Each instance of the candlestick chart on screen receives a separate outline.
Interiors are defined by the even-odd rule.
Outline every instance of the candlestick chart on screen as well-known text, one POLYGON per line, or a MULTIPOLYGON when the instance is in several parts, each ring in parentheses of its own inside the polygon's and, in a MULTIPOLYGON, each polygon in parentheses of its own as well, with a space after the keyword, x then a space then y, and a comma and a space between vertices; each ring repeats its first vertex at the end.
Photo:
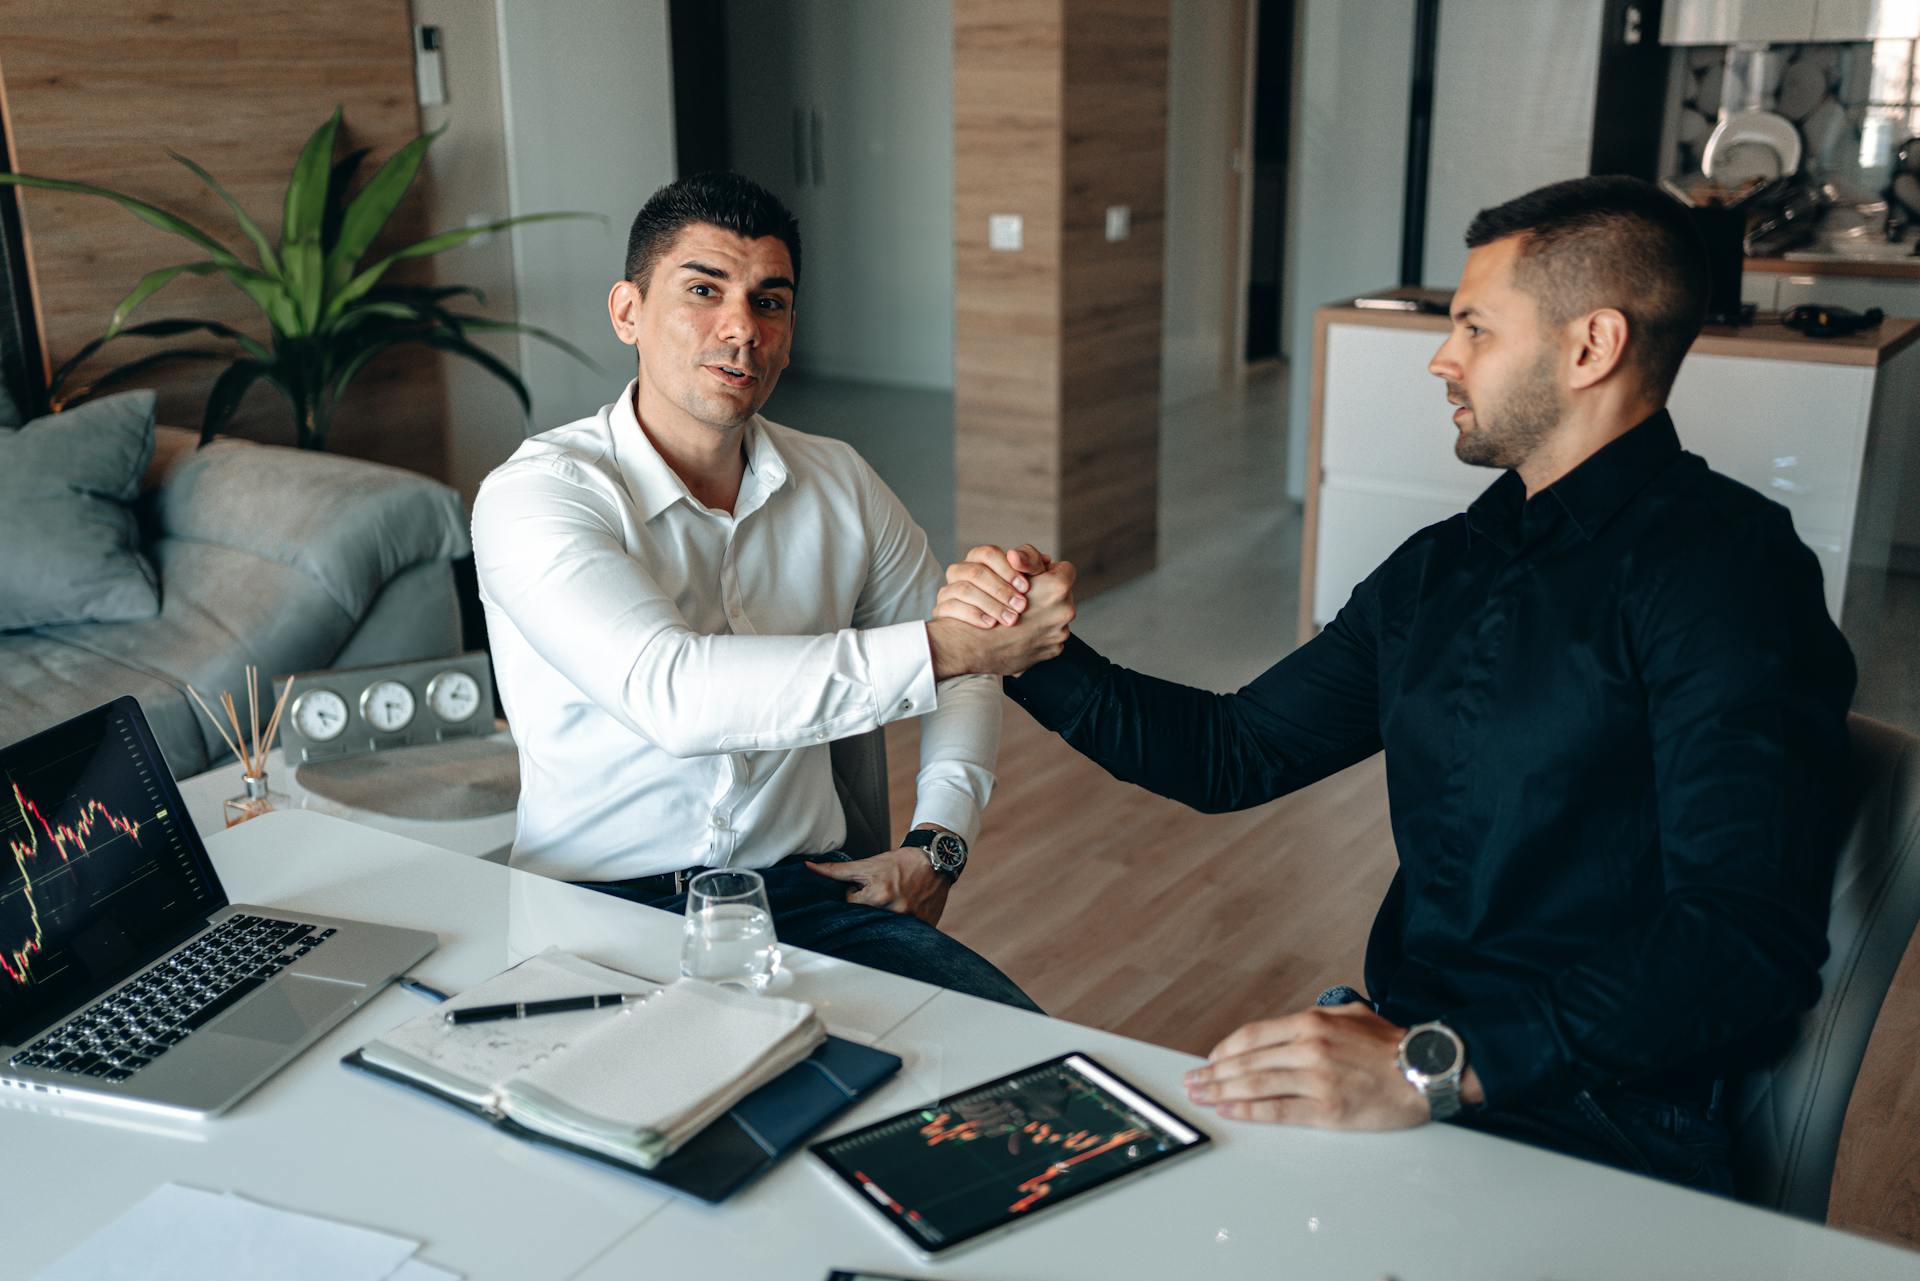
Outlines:
POLYGON ((1003 1215, 1021 1216, 1079 1187, 1107 1180, 1123 1169, 1152 1160, 1181 1144, 1152 1121, 1123 1106, 1063 1062, 1006 1080, 989 1089, 947 1099, 848 1141, 841 1153, 865 1194, 929 1241, 938 1241, 968 1223, 1003 1215))
MULTIPOLYGON (((90 904, 92 886, 124 886, 139 874, 127 865, 144 857, 140 844, 143 823, 114 798, 90 796, 64 789, 36 789, 33 778, 5 777, 0 795, 0 838, 6 857, 0 864, 0 988, 25 986, 46 976, 38 973, 49 932, 59 920, 90 904), (90 861, 108 858, 114 864, 108 875, 92 875, 90 861)), ((57 769, 35 773, 56 776, 57 769)), ((150 818, 165 818, 163 811, 150 818)))

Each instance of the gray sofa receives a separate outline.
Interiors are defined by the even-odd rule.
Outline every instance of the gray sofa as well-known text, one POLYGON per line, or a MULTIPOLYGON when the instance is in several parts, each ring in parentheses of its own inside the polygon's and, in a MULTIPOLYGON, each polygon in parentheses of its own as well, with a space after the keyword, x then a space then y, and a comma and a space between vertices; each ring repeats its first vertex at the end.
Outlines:
POLYGON ((451 562, 469 551, 465 516, 454 491, 410 472, 336 456, 227 440, 194 450, 183 432, 161 427, 159 483, 141 498, 142 550, 160 573, 161 613, 139 622, 75 624, 0 635, 0 743, 12 742, 125 693, 137 697, 177 778, 199 772, 230 754, 185 693, 189 683, 211 700, 221 690, 233 691, 244 709, 244 664, 255 663, 264 677, 311 669, 432 658, 460 651, 460 621, 451 562))

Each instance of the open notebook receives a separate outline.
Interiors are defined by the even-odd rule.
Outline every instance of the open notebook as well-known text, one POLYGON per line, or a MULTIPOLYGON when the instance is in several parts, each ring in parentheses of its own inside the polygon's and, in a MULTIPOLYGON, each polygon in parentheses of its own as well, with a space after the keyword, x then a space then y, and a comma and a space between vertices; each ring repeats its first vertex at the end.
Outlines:
POLYGON ((684 982, 662 987, 558 951, 547 951, 489 980, 347 1056, 347 1064, 425 1091, 522 1136, 621 1167, 704 1200, 719 1201, 760 1173, 899 1067, 898 1057, 825 1035, 809 1005, 684 982), (463 1006, 518 1002, 597 993, 645 994, 645 999, 622 1007, 453 1026, 443 1016, 463 1006))

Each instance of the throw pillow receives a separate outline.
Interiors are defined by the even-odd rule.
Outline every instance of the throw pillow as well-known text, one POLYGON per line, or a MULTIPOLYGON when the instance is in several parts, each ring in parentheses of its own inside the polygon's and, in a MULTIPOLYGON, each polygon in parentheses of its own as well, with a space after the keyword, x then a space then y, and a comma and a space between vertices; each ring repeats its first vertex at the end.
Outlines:
POLYGON ((87 621, 127 621, 152 617, 159 612, 158 576, 138 551, 138 526, 131 506, 154 445, 154 391, 135 391, 102 398, 0 433, 0 631, 87 621))

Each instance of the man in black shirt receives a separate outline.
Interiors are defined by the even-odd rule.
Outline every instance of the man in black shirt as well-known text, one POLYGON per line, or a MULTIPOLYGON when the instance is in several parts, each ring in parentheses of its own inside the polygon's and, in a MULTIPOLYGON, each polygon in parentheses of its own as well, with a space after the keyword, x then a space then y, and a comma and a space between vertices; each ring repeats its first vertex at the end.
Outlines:
MULTIPOLYGON (((1825 609, 1819 568, 1783 509, 1682 450, 1663 402, 1705 310, 1705 269, 1683 208, 1637 179, 1588 178, 1546 187, 1477 216, 1447 338, 1429 367, 1447 386, 1462 461, 1506 470, 1463 514, 1415 533, 1362 584, 1326 629, 1235 694, 1206 693, 1116 667, 1080 640, 1006 685, 1011 698, 1117 777, 1209 812, 1254 807, 1384 750, 1399 868, 1369 937, 1366 995, 1334 988, 1319 1007, 1240 1028, 1187 1078, 1191 1098, 1233 1118, 1379 1130, 1443 1118, 1703 1188, 1731 1189, 1721 1098, 1726 1080, 1777 1048, 1789 1019, 1816 1000, 1841 810, 1853 658, 1825 609)), ((1032 548, 977 548, 941 593, 943 615, 986 626, 1044 592, 1049 562, 1032 548)))

